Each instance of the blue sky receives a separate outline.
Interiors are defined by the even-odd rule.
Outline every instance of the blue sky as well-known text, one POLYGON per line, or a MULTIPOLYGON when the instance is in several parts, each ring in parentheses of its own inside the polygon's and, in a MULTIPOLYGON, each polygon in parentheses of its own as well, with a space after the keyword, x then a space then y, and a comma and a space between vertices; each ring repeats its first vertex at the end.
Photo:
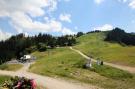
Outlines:
POLYGON ((119 27, 123 29, 128 32, 135 32, 135 0, 9 0, 1 0, 0 3, 0 40, 5 39, 9 37, 14 34, 23 33, 27 35, 33 35, 39 33, 39 32, 52 34, 55 35, 74 34, 78 32, 79 31, 86 32, 94 30, 101 30, 103 31, 110 30, 116 27, 119 27))

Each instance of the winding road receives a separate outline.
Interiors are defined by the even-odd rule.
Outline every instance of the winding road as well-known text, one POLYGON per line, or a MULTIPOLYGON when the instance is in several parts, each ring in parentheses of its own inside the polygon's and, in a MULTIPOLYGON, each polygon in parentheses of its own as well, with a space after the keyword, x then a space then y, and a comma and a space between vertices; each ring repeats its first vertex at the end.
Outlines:
POLYGON ((34 80, 38 83, 37 84, 42 86, 46 88, 43 89, 101 89, 101 88, 88 84, 90 85, 88 85, 81 83, 75 82, 71 82, 64 80, 53 78, 45 76, 38 75, 33 73, 28 72, 29 66, 30 68, 31 63, 27 63, 23 65, 25 66, 24 67, 18 71, 15 72, 11 71, 6 71, 0 70, 0 75, 1 75, 16 76, 29 78, 30 79, 36 79, 34 80))
MULTIPOLYGON (((123 70, 127 71, 131 73, 135 73, 135 67, 132 67, 120 65, 115 64, 106 62, 104 62, 104 64, 110 66, 123 70)), ((94 62, 98 61, 94 59, 89 57, 80 51, 76 49, 75 49, 72 47, 70 47, 70 49, 76 52, 86 59, 89 60, 93 61, 94 62)))

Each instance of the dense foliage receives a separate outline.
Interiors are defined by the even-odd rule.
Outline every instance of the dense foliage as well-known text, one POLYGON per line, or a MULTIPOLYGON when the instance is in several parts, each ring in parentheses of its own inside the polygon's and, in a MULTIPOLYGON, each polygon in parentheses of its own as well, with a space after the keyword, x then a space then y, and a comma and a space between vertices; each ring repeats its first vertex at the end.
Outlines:
POLYGON ((77 35, 77 37, 79 37, 85 34, 82 32, 78 32, 77 35))
POLYGON ((75 36, 69 35, 62 36, 58 37, 55 37, 51 35, 47 34, 43 34, 39 33, 39 34, 34 36, 28 37, 27 38, 24 34, 20 34, 12 36, 12 37, 5 41, 1 41, 0 44, 0 63, 3 63, 11 59, 12 58, 16 58, 18 59, 25 54, 28 54, 36 50, 43 51, 47 50, 47 48, 53 48, 57 46, 71 46, 76 43, 76 41, 74 37, 75 36))
POLYGON ((12 78, 9 80, 4 82, 3 85, 2 84, 0 88, 5 89, 35 89, 36 88, 36 84, 34 80, 33 79, 29 79, 22 77, 23 78, 19 77, 15 76, 17 77, 12 78))
POLYGON ((87 34, 92 33, 94 33, 103 32, 99 30, 95 30, 93 31, 87 32, 87 34))
POLYGON ((131 45, 135 45, 135 34, 131 33, 127 33, 123 30, 119 28, 116 28, 114 29, 108 33, 108 34, 105 40, 108 41, 118 42, 118 43, 122 44, 131 45))

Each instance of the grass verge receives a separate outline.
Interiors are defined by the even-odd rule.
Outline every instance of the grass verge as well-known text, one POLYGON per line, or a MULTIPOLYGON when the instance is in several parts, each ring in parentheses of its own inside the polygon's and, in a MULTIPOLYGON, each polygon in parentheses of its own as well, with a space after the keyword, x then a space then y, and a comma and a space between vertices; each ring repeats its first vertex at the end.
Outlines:
POLYGON ((133 78, 133 75, 130 73, 116 68, 110 67, 112 66, 102 65, 97 65, 95 62, 93 65, 93 68, 91 69, 90 70, 100 74, 101 75, 109 78, 116 79, 120 79, 121 80, 127 78, 133 78))
POLYGON ((15 71, 16 71, 22 68, 24 66, 20 64, 3 64, 1 65, 0 66, 0 70, 15 71))

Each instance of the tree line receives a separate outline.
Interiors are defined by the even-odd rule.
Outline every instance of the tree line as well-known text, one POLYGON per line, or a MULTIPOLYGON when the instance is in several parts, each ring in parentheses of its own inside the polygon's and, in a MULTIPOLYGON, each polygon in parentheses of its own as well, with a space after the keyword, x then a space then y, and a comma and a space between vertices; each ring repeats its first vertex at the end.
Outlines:
POLYGON ((23 33, 20 34, 11 36, 10 38, 4 41, 0 41, 0 63, 3 63, 7 61, 11 60, 11 58, 15 58, 18 59, 24 55, 27 54, 31 53, 31 52, 39 50, 40 51, 45 51, 49 48, 52 48, 64 46, 71 46, 75 44, 76 42, 75 36, 71 35, 67 35, 56 37, 49 34, 45 34, 39 33, 39 34, 34 36, 30 36, 26 37, 23 33))
MULTIPOLYGON (((111 42, 116 42, 122 45, 126 46, 127 45, 131 45, 135 46, 135 33, 131 32, 133 33, 127 33, 122 29, 117 27, 115 28, 110 31, 104 31, 106 35, 106 38, 103 40, 111 42)), ((77 33, 76 37, 79 37, 86 34, 97 33, 103 32, 99 30, 93 30, 95 31, 90 31, 86 33, 80 32, 77 33)))
MULTIPOLYGON (((51 48, 51 49, 56 47, 71 46, 75 44, 76 44, 76 37, 79 37, 86 34, 93 33, 102 32, 98 30, 94 30, 96 31, 91 31, 86 33, 80 32, 79 32, 75 35, 70 35, 58 36, 58 37, 50 35, 51 34, 45 34, 39 33, 39 34, 34 36, 30 36, 26 37, 23 33, 16 35, 11 36, 10 38, 4 41, 0 41, 0 63, 3 63, 7 61, 11 60, 11 58, 21 59, 19 58, 26 54, 30 54, 30 53, 38 50, 39 51, 46 51, 46 50, 51 48)), ((105 41, 115 42, 126 45, 135 45, 135 33, 127 33, 123 30, 119 28, 116 28, 111 31, 106 32, 107 34, 105 41)))
POLYGON ((127 33, 123 30, 119 28, 116 28, 112 30, 113 31, 108 32, 107 37, 106 36, 105 41, 108 41, 115 42, 119 43, 123 45, 135 45, 135 34, 133 33, 127 33))

